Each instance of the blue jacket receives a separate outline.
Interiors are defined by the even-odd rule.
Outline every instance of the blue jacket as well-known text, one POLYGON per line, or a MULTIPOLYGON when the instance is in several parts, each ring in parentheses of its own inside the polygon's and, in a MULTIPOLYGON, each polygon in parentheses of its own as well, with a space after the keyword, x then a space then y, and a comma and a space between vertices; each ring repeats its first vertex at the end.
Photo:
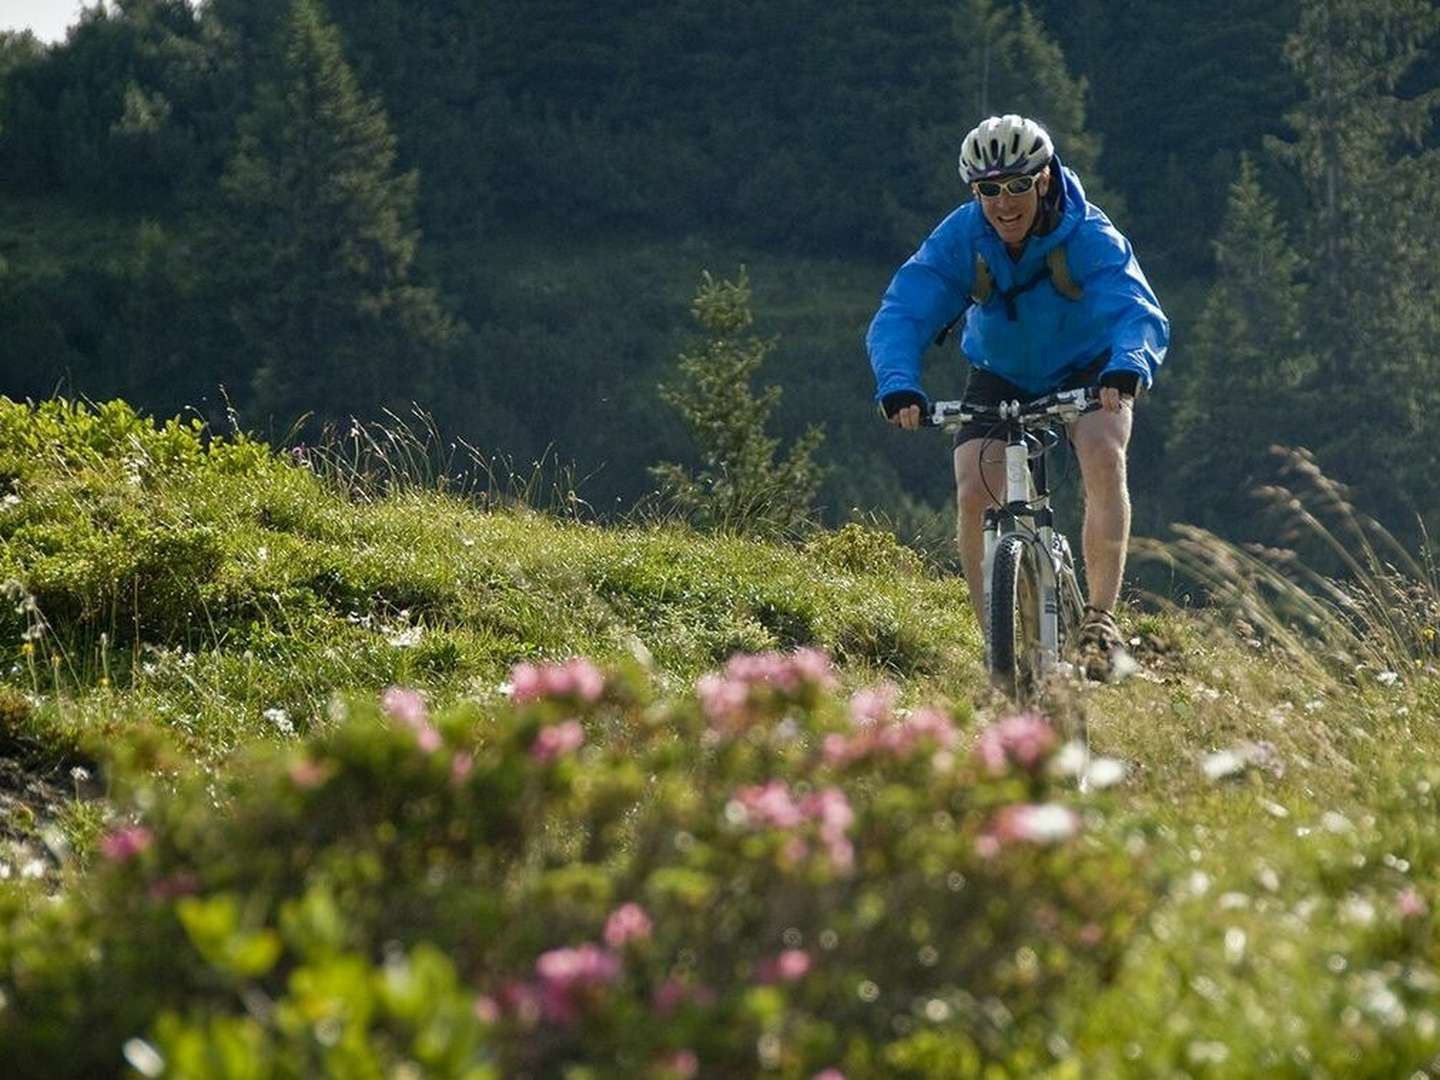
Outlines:
POLYGON ((896 273, 868 330, 867 345, 877 384, 876 400, 901 389, 919 392, 921 355, 940 330, 964 312, 965 317, 961 348, 969 362, 1037 395, 1056 389, 1066 376, 1093 363, 1108 350, 1110 358, 1103 371, 1134 371, 1148 389, 1169 345, 1169 324, 1128 243, 1100 209, 1088 203, 1075 172, 1060 166, 1063 183, 1059 224, 1048 235, 1030 237, 1018 262, 1012 261, 1001 239, 983 215, 978 200, 963 204, 941 222, 919 249, 896 273), (1046 254, 1063 243, 1071 275, 1084 292, 1078 300, 1066 300, 1046 281, 1015 297, 1017 319, 1008 318, 1002 292, 1030 280, 1045 267, 1046 254), (994 279, 994 289, 984 306, 972 302, 976 253, 982 255, 994 279))

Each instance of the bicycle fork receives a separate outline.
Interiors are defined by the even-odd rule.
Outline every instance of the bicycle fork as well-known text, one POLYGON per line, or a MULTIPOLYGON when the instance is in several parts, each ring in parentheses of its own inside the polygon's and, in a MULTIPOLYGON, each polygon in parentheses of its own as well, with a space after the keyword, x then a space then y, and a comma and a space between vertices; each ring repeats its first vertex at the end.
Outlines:
POLYGON ((1034 552, 1033 562, 1037 570, 1039 671, 1042 675, 1053 670, 1059 662, 1061 622, 1059 580, 1068 557, 1068 548, 1063 537, 1055 533, 1046 480, 1045 457, 1043 451, 1032 460, 1023 432, 1018 427, 1012 430, 1006 446, 1006 505, 987 509, 984 516, 982 573, 985 625, 982 629, 989 649, 994 558, 1001 536, 1016 532, 1024 533, 1034 552), (1046 493, 1037 496, 1037 489, 1046 493))

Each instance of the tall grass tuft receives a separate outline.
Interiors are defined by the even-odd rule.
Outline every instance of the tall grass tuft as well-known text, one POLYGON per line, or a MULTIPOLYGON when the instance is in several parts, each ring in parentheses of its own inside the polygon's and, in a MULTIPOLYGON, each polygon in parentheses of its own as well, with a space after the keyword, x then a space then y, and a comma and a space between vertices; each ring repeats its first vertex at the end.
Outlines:
POLYGON ((1163 562, 1199 587, 1211 608, 1243 623, 1241 629, 1281 647, 1299 668, 1318 677, 1367 668, 1381 674, 1430 665, 1437 657, 1436 635, 1440 622, 1440 586, 1433 549, 1421 523, 1418 552, 1412 552, 1387 528, 1356 509, 1345 486, 1322 473, 1308 450, 1274 447, 1285 482, 1257 488, 1256 492, 1280 518, 1282 547, 1233 543, 1197 526, 1172 525, 1179 538, 1169 543, 1137 537, 1131 548, 1138 556, 1163 562))
POLYGON ((462 438, 446 439, 430 413, 416 405, 409 420, 387 409, 383 420, 365 422, 353 418, 346 425, 326 424, 314 445, 294 444, 289 451, 292 459, 353 500, 371 502, 406 491, 436 492, 466 499, 484 511, 522 507, 573 520, 594 520, 595 510, 578 492, 583 483, 574 464, 562 462, 548 449, 526 469, 506 454, 487 454, 462 438))

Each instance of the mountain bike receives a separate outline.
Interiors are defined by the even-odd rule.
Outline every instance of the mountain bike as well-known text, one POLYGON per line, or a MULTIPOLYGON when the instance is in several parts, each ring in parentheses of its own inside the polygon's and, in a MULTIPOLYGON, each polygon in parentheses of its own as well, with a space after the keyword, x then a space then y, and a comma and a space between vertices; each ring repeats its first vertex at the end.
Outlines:
POLYGON ((1050 394, 1028 402, 1006 401, 993 409, 978 409, 960 401, 935 401, 923 422, 949 430, 977 421, 994 425, 987 438, 1005 442, 1005 490, 999 506, 987 509, 984 520, 983 598, 988 668, 993 684, 1019 703, 1033 700, 1049 676, 1058 669, 1065 646, 1077 635, 1085 607, 1068 538, 1054 527, 1046 456, 1062 439, 1066 424, 1099 407, 1097 387, 1083 387, 1050 394))

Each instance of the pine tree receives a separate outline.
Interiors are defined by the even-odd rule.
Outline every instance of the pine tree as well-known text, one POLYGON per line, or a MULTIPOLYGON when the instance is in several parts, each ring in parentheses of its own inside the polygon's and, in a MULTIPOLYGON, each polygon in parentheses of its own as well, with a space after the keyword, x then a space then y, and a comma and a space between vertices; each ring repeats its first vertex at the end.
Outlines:
POLYGON ((404 411, 411 400, 425 402, 442 390, 437 381, 444 354, 458 335, 433 289, 416 283, 415 260, 420 236, 413 225, 418 176, 395 171, 395 140, 380 102, 363 94, 344 58, 340 38, 316 0, 293 0, 285 27, 284 67, 278 80, 260 86, 256 108, 243 119, 238 147, 228 165, 223 185, 232 203, 256 222, 241 238, 243 293, 235 305, 237 321, 255 363, 253 387, 257 412, 285 422, 305 410, 325 417, 376 416, 384 407, 404 411))
POLYGON ((651 468, 672 504, 699 526, 763 535, 781 535, 809 522, 822 473, 812 457, 823 440, 823 431, 812 426, 794 442, 783 460, 775 460, 780 440, 765 434, 766 423, 782 392, 777 386, 766 387, 758 396, 752 391, 751 379, 774 347, 774 341, 742 336, 753 324, 748 277, 743 268, 736 281, 717 281, 706 271, 691 309, 701 327, 712 336, 698 350, 682 353, 679 360, 680 382, 660 387, 661 398, 680 412, 701 455, 701 467, 694 473, 677 463, 665 462, 651 468))
POLYGON ((1287 43, 1286 55, 1305 88, 1305 98, 1287 118, 1296 135, 1294 142, 1271 144, 1299 178, 1310 205, 1305 245, 1315 282, 1306 319, 1317 361, 1302 407, 1323 468, 1354 486, 1361 504, 1394 527, 1404 527, 1412 507, 1428 505, 1440 452, 1440 312, 1434 302, 1440 246, 1434 226, 1440 206, 1440 151, 1421 149, 1440 101, 1440 87, 1403 99, 1395 90, 1440 27, 1440 14, 1428 0, 1305 0, 1299 27, 1287 43))
POLYGON ((1270 445, 1291 442, 1301 433, 1288 425, 1287 407, 1314 363, 1301 344, 1305 286, 1299 281, 1300 259, 1291 246, 1274 201, 1262 192, 1255 164, 1247 156, 1232 187, 1222 233, 1214 245, 1217 275, 1187 347, 1178 359, 1175 381, 1168 390, 1177 399, 1166 452, 1171 465, 1168 512, 1172 517, 1220 531, 1248 516, 1245 495, 1271 474, 1270 445))
POLYGON ((927 200, 937 206, 952 205, 966 194, 956 178, 955 161, 963 136, 979 121, 990 115, 1017 113, 1037 119, 1052 134, 1063 162, 1079 171, 1092 201, 1103 202, 1112 215, 1119 210, 1119 197, 1106 191, 1095 172, 1100 152, 1099 138, 1085 129, 1086 79, 1070 74, 1063 51, 1027 3, 1014 4, 1006 0, 963 0, 951 14, 948 75, 952 105, 948 105, 933 124, 922 128, 916 142, 916 166, 927 179, 927 200))

